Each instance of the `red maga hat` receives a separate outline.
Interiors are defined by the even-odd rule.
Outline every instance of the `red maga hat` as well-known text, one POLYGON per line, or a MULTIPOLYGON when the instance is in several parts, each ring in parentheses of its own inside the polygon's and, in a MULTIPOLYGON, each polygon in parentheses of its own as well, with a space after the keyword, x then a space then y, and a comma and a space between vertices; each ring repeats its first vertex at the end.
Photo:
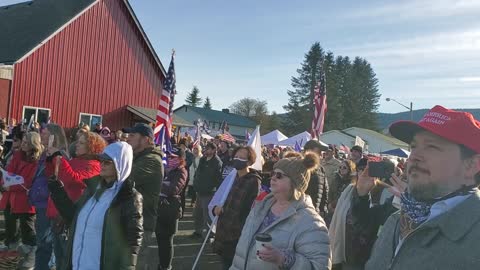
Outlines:
POLYGON ((444 108, 444 107, 437 105, 424 115, 422 119, 418 123, 411 121, 398 121, 392 124, 389 129, 391 135, 407 143, 411 142, 416 132, 423 130, 428 131, 455 143, 463 145, 479 154, 480 152, 480 122, 475 119, 471 113, 456 111, 444 108))

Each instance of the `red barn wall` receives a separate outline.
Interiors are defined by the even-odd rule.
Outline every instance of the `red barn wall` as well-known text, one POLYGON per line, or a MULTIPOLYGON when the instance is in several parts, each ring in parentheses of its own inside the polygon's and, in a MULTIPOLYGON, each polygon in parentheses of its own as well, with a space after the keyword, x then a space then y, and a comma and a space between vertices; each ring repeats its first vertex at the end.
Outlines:
POLYGON ((10 87, 11 81, 6 79, 0 79, 0 118, 6 118, 8 113, 8 105, 10 94, 10 87))
POLYGON ((160 68, 155 61, 134 21, 122 0, 101 0, 49 40, 25 59, 14 66, 12 113, 12 117, 21 119, 23 106, 31 106, 51 109, 51 120, 67 128, 78 124, 80 112, 103 115, 104 126, 116 129, 132 124, 131 113, 127 112, 126 105, 132 105, 152 108, 156 108, 160 98, 163 76, 160 68))

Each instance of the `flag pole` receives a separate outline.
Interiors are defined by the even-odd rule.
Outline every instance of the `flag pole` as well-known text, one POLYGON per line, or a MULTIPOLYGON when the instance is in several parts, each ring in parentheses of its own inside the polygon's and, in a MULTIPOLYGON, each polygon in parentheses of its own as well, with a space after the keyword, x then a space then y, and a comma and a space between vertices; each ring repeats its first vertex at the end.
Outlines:
POLYGON ((211 224, 207 234, 204 240, 200 250, 198 254, 192 267, 192 270, 195 270, 196 267, 203 251, 205 247, 206 243, 208 240, 214 226, 217 222, 218 220, 218 216, 215 216, 215 217, 211 224))

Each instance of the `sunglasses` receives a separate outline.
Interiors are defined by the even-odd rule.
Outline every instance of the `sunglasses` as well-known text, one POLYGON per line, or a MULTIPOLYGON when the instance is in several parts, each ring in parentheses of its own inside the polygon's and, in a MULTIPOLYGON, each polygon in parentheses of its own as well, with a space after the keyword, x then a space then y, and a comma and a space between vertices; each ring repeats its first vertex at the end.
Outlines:
POLYGON ((274 172, 276 171, 272 172, 272 176, 273 176, 278 179, 282 179, 284 177, 289 177, 285 174, 280 172, 274 172))
POLYGON ((340 166, 339 169, 348 169, 348 167, 344 166, 340 166))

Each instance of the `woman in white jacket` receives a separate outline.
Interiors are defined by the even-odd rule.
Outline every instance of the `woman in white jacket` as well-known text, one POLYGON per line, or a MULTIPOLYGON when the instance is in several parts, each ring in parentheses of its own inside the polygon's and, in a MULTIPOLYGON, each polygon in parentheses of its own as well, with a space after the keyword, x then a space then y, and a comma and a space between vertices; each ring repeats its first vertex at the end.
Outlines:
POLYGON ((198 144, 194 146, 192 150, 194 157, 193 161, 189 168, 188 192, 188 195, 191 199, 191 205, 192 207, 196 200, 196 193, 193 186, 193 180, 195 176, 195 173, 198 167, 200 160, 202 156, 202 147, 198 144))
POLYGON ((331 256, 328 233, 325 223, 315 210, 310 198, 304 194, 309 182, 311 173, 319 164, 319 157, 313 153, 308 153, 303 157, 282 159, 275 164, 271 183, 271 193, 261 202, 255 205, 248 217, 237 246, 231 270, 243 269, 298 269, 305 270, 312 269, 331 269, 331 256), (255 234, 264 233, 271 235, 272 241, 258 251, 255 245, 255 234))

